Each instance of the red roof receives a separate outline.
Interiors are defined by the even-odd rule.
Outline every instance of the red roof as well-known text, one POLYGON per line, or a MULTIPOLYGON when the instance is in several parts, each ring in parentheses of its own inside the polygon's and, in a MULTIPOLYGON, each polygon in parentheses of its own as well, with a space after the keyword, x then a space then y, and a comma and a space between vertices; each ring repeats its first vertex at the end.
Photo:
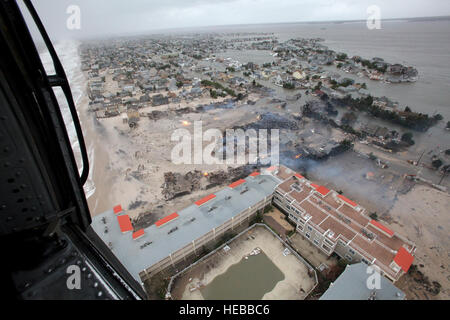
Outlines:
POLYGON ((114 212, 114 214, 117 214, 123 211, 123 210, 120 204, 118 205, 113 208, 114 212))
POLYGON ((301 174, 297 173, 296 172, 295 176, 300 179, 303 179, 304 178, 301 174))
POLYGON ((261 173, 256 171, 252 173, 248 176, 252 176, 252 177, 260 175, 260 174, 261 173))
POLYGON ((228 186, 231 188, 234 188, 246 182, 247 181, 243 179, 239 179, 241 180, 236 181, 228 186))
POLYGON ((132 238, 135 240, 139 238, 144 235, 145 232, 144 229, 141 229, 137 231, 132 234, 132 238))
POLYGON ((175 219, 179 216, 177 213, 173 213, 159 220, 154 224, 158 227, 159 227, 175 219))
POLYGON ((371 224, 387 234, 392 237, 394 234, 394 232, 382 224, 378 222, 375 220, 371 220, 370 223, 371 224))
POLYGON ((315 90, 314 93, 318 95, 322 95, 325 93, 323 91, 319 90, 315 90))
POLYGON ((358 204, 353 201, 349 199, 342 195, 338 195, 338 197, 344 201, 352 206, 355 206, 353 207, 358 206, 356 205, 358 204))
POLYGON ((212 194, 210 195, 209 195, 194 203, 198 206, 202 206, 201 205, 216 197, 216 195, 212 194))
POLYGON ((268 171, 273 171, 277 169, 277 167, 276 166, 272 166, 266 169, 268 171))
POLYGON ((122 233, 129 232, 127 231, 132 231, 133 229, 131 222, 131 221, 128 215, 119 215, 121 216, 117 216, 118 222, 122 233))
POLYGON ((317 189, 319 186, 316 184, 312 183, 310 184, 313 188, 317 189))
POLYGON ((324 196, 328 194, 330 191, 329 189, 323 186, 320 186, 316 188, 316 192, 317 191, 324 196))
POLYGON ((397 255, 395 256, 394 261, 397 265, 401 267, 404 272, 407 272, 409 269, 411 265, 414 260, 414 256, 413 256, 403 247, 401 247, 398 251, 397 255))

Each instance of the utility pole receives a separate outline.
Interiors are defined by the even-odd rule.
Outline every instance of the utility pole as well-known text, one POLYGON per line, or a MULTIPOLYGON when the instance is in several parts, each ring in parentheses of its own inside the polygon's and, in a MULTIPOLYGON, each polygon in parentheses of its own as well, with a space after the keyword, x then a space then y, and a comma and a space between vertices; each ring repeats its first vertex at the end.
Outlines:
POLYGON ((426 150, 424 150, 419 158, 417 162, 417 167, 419 165, 420 161, 426 150))

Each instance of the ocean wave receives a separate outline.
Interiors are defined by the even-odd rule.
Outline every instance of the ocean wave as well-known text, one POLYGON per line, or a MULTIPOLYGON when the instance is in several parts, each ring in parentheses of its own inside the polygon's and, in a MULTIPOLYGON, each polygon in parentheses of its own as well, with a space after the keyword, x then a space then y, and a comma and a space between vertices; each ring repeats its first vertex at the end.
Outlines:
MULTIPOLYGON (((81 62, 78 51, 80 42, 76 41, 62 41, 54 44, 55 49, 63 65, 70 85, 75 105, 78 109, 81 98, 86 94, 86 80, 81 70, 81 62)), ((54 91, 60 106, 61 111, 65 124, 80 174, 82 170, 82 162, 80 149, 71 113, 64 95, 60 88, 55 88, 54 91)), ((87 198, 93 195, 96 189, 92 176, 95 151, 94 144, 86 142, 89 161, 91 167, 88 178, 84 186, 84 191, 87 198)), ((55 72, 51 57, 48 51, 44 50, 40 54, 42 62, 47 74, 54 74, 55 72)))

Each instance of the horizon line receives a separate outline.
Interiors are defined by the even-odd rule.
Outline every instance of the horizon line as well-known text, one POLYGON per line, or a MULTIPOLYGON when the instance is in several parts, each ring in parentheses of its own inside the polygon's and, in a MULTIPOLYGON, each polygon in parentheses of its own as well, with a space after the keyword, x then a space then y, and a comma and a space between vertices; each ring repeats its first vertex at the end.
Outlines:
MULTIPOLYGON (((180 31, 187 28, 186 33, 189 33, 196 29, 227 27, 252 26, 264 25, 301 24, 330 24, 353 23, 359 23, 366 22, 368 19, 353 19, 351 20, 326 20, 304 21, 273 22, 238 23, 232 24, 209 25, 180 27, 156 28, 139 31, 122 32, 110 34, 76 37, 75 40, 93 40, 108 39, 112 37, 122 37, 143 36, 147 34, 158 35, 163 35, 169 32, 180 31)), ((450 15, 443 15, 441 16, 428 16, 414 17, 392 18, 382 18, 381 21, 418 21, 416 22, 435 20, 450 20, 450 15)))

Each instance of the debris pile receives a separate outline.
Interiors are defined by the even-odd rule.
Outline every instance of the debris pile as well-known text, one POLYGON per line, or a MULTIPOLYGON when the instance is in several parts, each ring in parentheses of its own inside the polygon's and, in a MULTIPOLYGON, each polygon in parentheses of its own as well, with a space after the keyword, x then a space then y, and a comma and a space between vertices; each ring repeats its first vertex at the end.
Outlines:
POLYGON ((162 194, 165 200, 171 200, 178 197, 191 193, 195 190, 200 189, 200 181, 204 175, 201 171, 195 170, 196 171, 191 171, 185 174, 169 172, 164 173, 164 183, 162 186, 162 194))
POLYGON ((164 173, 164 182, 162 186, 162 194, 165 200, 171 200, 191 193, 198 190, 206 190, 213 187, 227 184, 239 179, 247 177, 255 168, 249 165, 233 168, 229 167, 227 171, 221 170, 213 172, 202 172, 197 170, 189 172, 185 174, 169 172, 164 173))

